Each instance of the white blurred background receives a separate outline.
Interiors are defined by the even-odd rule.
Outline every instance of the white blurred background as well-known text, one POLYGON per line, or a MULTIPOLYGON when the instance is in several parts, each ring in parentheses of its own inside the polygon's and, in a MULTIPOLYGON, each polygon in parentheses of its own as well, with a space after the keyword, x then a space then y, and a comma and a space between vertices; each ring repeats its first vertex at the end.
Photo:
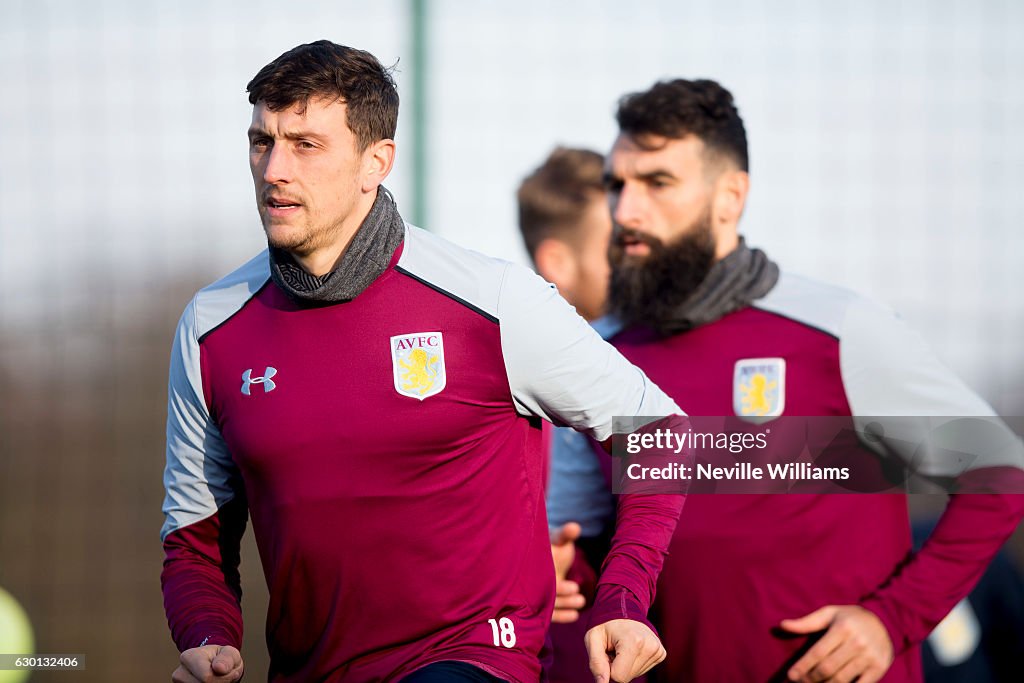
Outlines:
POLYGON ((414 179, 410 161, 415 129, 410 122, 411 2, 174 2, 48 0, 4 3, 0 37, 0 78, 6 94, 0 113, 0 298, 3 326, 49 327, 109 296, 125 314, 144 302, 152 288, 186 270, 225 272, 262 247, 245 157, 245 131, 250 111, 243 86, 264 63, 298 43, 322 37, 368 49, 387 64, 395 63, 403 104, 397 167, 389 184, 408 215, 414 181, 426 184, 427 206, 414 217, 427 228, 485 252, 525 261, 515 227, 514 188, 558 142, 606 150, 616 132, 612 115, 617 97, 667 77, 713 77, 732 90, 748 127, 753 187, 743 226, 749 240, 791 269, 863 291, 895 307, 927 334, 941 355, 1004 411, 1024 404, 1019 336, 1024 330, 1024 295, 1017 272, 1024 253, 1024 34, 1024 4, 1012 0, 798 1, 599 2, 431 3, 426 7, 425 174, 414 179))

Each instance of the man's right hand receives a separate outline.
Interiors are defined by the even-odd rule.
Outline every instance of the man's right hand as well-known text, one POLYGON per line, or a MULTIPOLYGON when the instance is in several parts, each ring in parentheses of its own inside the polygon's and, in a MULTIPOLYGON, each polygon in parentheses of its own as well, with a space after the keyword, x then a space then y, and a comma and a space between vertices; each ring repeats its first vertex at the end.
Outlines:
POLYGON ((552 617, 553 623, 571 623, 579 620, 579 612, 586 604, 586 600, 580 591, 579 584, 566 578, 575 558, 575 547, 574 542, 580 537, 581 531, 580 525, 574 522, 569 522, 551 533, 551 544, 556 576, 556 595, 554 611, 552 617))
POLYGON ((239 650, 231 646, 206 645, 186 650, 180 654, 180 666, 172 674, 172 683, 229 683, 240 680, 243 674, 244 665, 239 650))

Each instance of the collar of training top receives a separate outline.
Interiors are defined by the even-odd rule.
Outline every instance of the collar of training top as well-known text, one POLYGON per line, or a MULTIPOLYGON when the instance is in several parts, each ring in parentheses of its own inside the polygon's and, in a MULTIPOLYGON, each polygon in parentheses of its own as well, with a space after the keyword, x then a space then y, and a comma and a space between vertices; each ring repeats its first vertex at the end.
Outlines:
POLYGON ((746 306, 767 294, 777 283, 780 269, 762 250, 749 248, 741 236, 738 247, 712 266, 707 276, 695 291, 656 326, 660 333, 670 335, 692 329, 712 322, 746 306))
POLYGON ((298 265, 287 251, 271 247, 269 251, 271 277, 275 283, 291 300, 303 305, 326 305, 353 300, 387 269, 392 256, 404 238, 404 223, 391 193, 382 186, 367 216, 353 237, 340 262, 331 272, 319 277, 309 274, 298 265))

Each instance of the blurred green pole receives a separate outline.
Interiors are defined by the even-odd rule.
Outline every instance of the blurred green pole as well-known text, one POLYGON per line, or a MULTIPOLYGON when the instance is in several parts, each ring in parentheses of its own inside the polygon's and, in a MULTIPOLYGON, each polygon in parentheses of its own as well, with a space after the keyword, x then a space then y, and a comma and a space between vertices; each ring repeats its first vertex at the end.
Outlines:
POLYGON ((412 150, 413 186, 413 203, 410 221, 417 226, 429 229, 427 222, 429 211, 427 177, 427 0, 409 0, 410 6, 412 57, 411 69, 413 144, 412 150))

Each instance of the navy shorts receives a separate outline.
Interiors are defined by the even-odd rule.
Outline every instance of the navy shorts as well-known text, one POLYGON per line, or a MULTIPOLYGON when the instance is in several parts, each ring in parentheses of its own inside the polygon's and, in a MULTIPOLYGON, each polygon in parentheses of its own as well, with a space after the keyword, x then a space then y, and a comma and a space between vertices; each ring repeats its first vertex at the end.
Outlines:
POLYGON ((443 661, 430 664, 414 672, 402 680, 403 683, 504 683, 503 679, 498 678, 477 667, 464 662, 452 661, 443 661))

